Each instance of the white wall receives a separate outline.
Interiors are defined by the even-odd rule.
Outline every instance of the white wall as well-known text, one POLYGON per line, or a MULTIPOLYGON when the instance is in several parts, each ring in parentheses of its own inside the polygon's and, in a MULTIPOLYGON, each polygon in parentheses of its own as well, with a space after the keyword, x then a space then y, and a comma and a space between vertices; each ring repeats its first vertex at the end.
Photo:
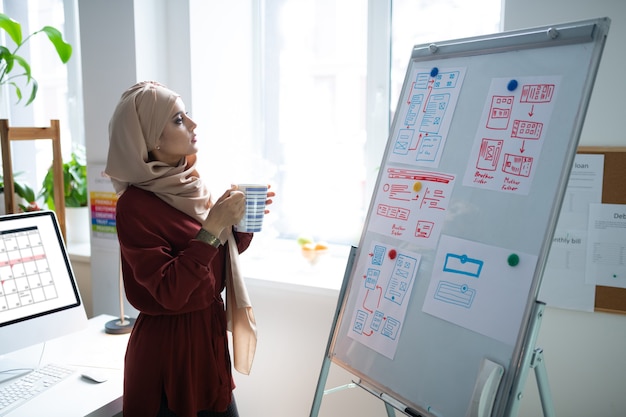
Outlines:
MULTIPOLYGON (((133 2, 119 1, 82 1, 78 1, 80 29, 85 127, 85 142, 89 176, 94 175, 89 168, 94 163, 105 164, 108 148, 108 122, 115 106, 125 88, 136 81, 136 58, 134 28, 134 11, 133 2)), ((119 264, 117 250, 92 247, 92 307, 95 315, 106 314, 119 315, 119 294, 118 290, 119 264)), ((131 308, 127 304, 127 312, 131 308)))
MULTIPOLYGON (((186 97, 191 96, 189 36, 187 21, 189 13, 187 0, 168 1, 164 0, 78 0, 80 30, 84 103, 86 152, 89 176, 100 174, 90 172, 89 168, 95 164, 102 164, 106 162, 108 147, 108 124, 116 104, 124 91, 136 82, 146 80, 158 80, 186 97)), ((100 247, 98 242, 92 238, 92 285, 94 314, 120 314, 119 301, 119 256, 117 248, 100 247)), ((137 311, 125 302, 125 315, 136 316, 137 311)))
MULTIPOLYGON (((260 342, 251 376, 236 376, 236 395, 242 416, 305 417, 309 414, 335 308, 338 292, 294 285, 275 284, 249 279, 249 289, 259 324, 260 342)), ((567 417, 587 416, 606 417, 626 415, 626 316, 600 313, 583 313, 547 308, 537 344, 544 349, 549 382, 557 415, 567 417)), ((133 7, 146 5, 146 1, 102 0, 79 0, 87 154, 88 163, 102 163, 106 160, 108 120, 121 92, 137 79, 133 7), (113 32, 105 26, 115 21, 113 32)), ((626 2, 619 0, 506 0, 504 17, 506 30, 605 16, 613 20, 582 137, 584 145, 626 145, 620 122, 626 119, 626 108, 620 99, 626 95, 626 86, 621 77, 626 59, 623 45, 626 41, 626 2)), ((324 397, 320 417, 356 416, 379 417, 386 414, 382 403, 356 387, 324 397)), ((117 314, 115 280, 117 265, 114 254, 92 252, 92 268, 95 314, 117 314)), ((534 378, 531 373, 520 413, 520 417, 536 417, 542 415, 534 378)), ((342 385, 351 381, 350 375, 333 365, 326 388, 342 385)), ((163 75, 172 79, 174 89, 185 92, 191 87, 184 85, 185 73, 169 70, 163 75)))

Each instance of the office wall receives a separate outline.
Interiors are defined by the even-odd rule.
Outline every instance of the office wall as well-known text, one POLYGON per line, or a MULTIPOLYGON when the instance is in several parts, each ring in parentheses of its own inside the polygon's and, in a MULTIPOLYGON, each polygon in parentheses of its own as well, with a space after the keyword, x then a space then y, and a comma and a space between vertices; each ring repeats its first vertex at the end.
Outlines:
MULTIPOLYGON (((99 175, 89 170, 94 164, 105 164, 108 148, 108 123, 115 106, 124 90, 140 80, 158 80, 188 98, 191 94, 189 35, 186 22, 189 14, 187 1, 147 0, 78 0, 78 7, 80 28, 84 103, 86 152, 88 167, 88 175, 99 175)), ((99 242, 92 239, 91 246, 93 314, 120 314, 119 285, 119 256, 117 248, 109 246, 101 246, 99 242)), ((125 302, 124 313, 134 317, 137 311, 125 302)))
MULTIPOLYGON (((89 171, 89 165, 105 163, 108 147, 108 121, 112 114, 113 109, 123 90, 135 81, 136 67, 136 55, 134 29, 134 11, 133 2, 115 1, 82 1, 78 2, 81 46, 86 155, 88 166, 88 175, 95 175, 89 171), (114 30, 108 29, 113 24, 114 30)), ((93 246, 91 260, 92 274, 92 308, 95 315, 107 313, 119 316, 119 293, 118 288, 119 264, 117 251, 98 247, 93 246)))
MULTIPOLYGON (((235 376, 238 386, 236 393, 242 416, 305 417, 309 414, 338 292, 317 290, 306 287, 250 280, 250 293, 255 306, 260 332, 259 348, 251 376, 235 376)), ((588 416, 605 417, 626 415, 626 354, 626 316, 597 313, 583 313, 548 308, 539 334, 539 345, 544 349, 549 381, 557 414, 566 417, 588 416)), ((79 0, 81 34, 87 156, 88 163, 102 163, 106 160, 108 119, 123 89, 136 80, 146 77, 163 77, 184 94, 190 94, 186 70, 179 68, 158 71, 136 64, 135 7, 146 7, 146 1, 106 0, 79 0), (115 21, 115 31, 107 31, 103 24, 115 21)), ((604 16, 612 17, 612 25, 582 137, 584 145, 626 145, 621 126, 626 107, 621 101, 626 85, 620 76, 626 64, 622 46, 626 41, 626 2, 617 0, 507 0, 505 6, 505 30, 604 16)), ((118 314, 116 276, 117 254, 92 251, 93 302, 94 314, 118 314)), ((355 416, 379 417, 385 413, 382 403, 356 387, 325 396, 319 417, 355 416)), ((531 373, 520 413, 520 417, 536 417, 542 415, 534 377, 531 373)), ((351 376, 334 366, 330 372, 327 388, 350 383, 351 376)), ((179 49, 178 64, 190 62, 179 49)), ((168 7, 167 2, 157 0, 155 7, 168 7)), ((175 27, 174 23, 157 22, 162 27, 175 27)), ((177 20, 183 12, 172 13, 172 19, 177 20)), ((173 43, 169 37, 161 53, 173 43)), ((163 19, 164 13, 153 15, 156 20, 163 19)), ((175 36, 184 36, 184 31, 177 30, 175 36)), ((188 4, 177 0, 176 7, 188 4)))

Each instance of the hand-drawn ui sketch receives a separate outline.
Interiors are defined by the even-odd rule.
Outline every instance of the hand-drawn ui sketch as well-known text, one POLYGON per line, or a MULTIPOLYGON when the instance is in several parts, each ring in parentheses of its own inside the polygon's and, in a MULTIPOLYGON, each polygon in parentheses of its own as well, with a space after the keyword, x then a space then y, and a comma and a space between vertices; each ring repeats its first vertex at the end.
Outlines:
POLYGON ((445 144, 450 124, 465 74, 465 68, 426 69, 422 67, 411 71, 411 78, 412 82, 407 84, 408 88, 403 93, 404 98, 398 111, 401 123, 397 123, 398 128, 391 136, 392 145, 389 161, 429 167, 437 167, 445 144))
MULTIPOLYGON (((434 295, 435 299, 467 308, 471 307, 476 291, 466 283, 459 284, 447 281, 440 281, 434 295)), ((465 275, 479 279, 484 261, 477 259, 473 259, 464 254, 460 255, 452 253, 446 253, 443 267, 443 271, 449 273, 465 275)))
POLYGON ((363 282, 359 287, 358 301, 353 312, 351 327, 348 332, 348 336, 360 342, 381 354, 393 359, 396 349, 414 281, 421 257, 417 254, 405 251, 400 252, 394 248, 379 242, 373 242, 369 254, 362 263, 356 266, 358 271, 363 271, 362 278, 363 282))
POLYGON ((561 77, 525 77, 517 79, 501 78, 492 80, 491 87, 485 105, 463 181, 463 185, 524 195, 528 194, 536 168, 534 165, 540 155, 561 77))
POLYGON ((453 237, 442 234, 436 255, 428 291, 424 301, 423 311, 430 314, 474 331, 512 345, 515 341, 524 310, 526 297, 530 289, 533 273, 537 260, 537 256, 519 253, 513 253, 509 250, 453 237))
POLYGON ((379 185, 370 222, 370 230, 424 247, 434 247, 437 243, 447 208, 454 185, 455 176, 442 173, 391 167, 387 167, 385 176, 379 185))

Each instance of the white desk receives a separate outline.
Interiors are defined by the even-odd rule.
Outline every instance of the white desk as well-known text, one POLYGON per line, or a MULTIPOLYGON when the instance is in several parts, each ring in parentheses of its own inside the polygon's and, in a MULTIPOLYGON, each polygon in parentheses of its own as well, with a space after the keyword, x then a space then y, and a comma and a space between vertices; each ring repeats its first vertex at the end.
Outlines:
MULTIPOLYGON (((76 368, 78 372, 39 395, 7 415, 7 417, 30 417, 35 416, 58 417, 81 417, 86 416, 99 417, 121 415, 123 387, 123 362, 129 335, 111 335, 104 332, 105 323, 117 317, 102 315, 90 319, 88 327, 81 332, 75 333, 46 342, 41 364, 54 363, 76 368), (107 377, 107 381, 100 383, 88 382, 80 376, 80 370, 95 368, 107 377)), ((38 349, 28 348, 5 356, 23 362, 25 357, 35 354, 37 361, 43 345, 39 345, 38 349)))

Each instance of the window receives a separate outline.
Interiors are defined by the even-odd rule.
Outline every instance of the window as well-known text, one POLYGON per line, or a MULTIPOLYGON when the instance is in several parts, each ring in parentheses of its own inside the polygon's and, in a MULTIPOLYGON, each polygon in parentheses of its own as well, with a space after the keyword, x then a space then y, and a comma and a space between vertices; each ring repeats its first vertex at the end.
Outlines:
MULTIPOLYGON (((390 115, 373 122, 381 125, 374 129, 366 103, 379 100, 393 113, 411 49, 415 44, 496 32, 500 26, 500 0, 392 0, 381 1, 341 0, 236 0, 225 2, 190 1, 193 97, 188 109, 197 120, 202 156, 211 165, 199 167, 215 194, 232 182, 268 181, 280 192, 266 227, 266 235, 292 239, 304 234, 333 243, 357 244, 366 215, 381 150, 373 142, 385 143, 390 115), (386 63, 384 74, 370 72, 369 77, 381 78, 381 85, 390 85, 389 89, 376 90, 368 77, 368 62, 386 63), (388 50, 371 47, 387 36, 388 50)), ((74 55, 66 66, 59 62, 46 39, 35 37, 29 48, 34 74, 41 86, 37 100, 29 107, 10 105, 11 124, 16 125, 43 125, 53 118, 61 119, 64 158, 68 156, 76 144, 83 144, 82 101, 76 0, 3 0, 3 11, 22 23, 25 34, 48 24, 57 27, 74 47, 74 55)), ((28 172, 30 184, 40 184, 50 160, 46 144, 33 145, 46 149, 16 150, 14 158, 16 171, 28 172), (31 174, 33 152, 37 155, 35 174, 31 174)))
MULTIPOLYGON (((191 2, 193 114, 199 124, 202 159, 211 159, 211 165, 199 168, 216 193, 232 182, 269 181, 279 193, 264 234, 290 239, 303 235, 337 244, 357 244, 368 209, 373 175, 365 160, 381 160, 380 149, 369 145, 376 139, 368 135, 367 100, 377 100, 376 95, 385 94, 384 107, 394 110, 412 47, 416 44, 495 32, 499 30, 500 0, 480 0, 469 2, 462 0, 396 0, 392 2, 353 0, 278 0, 222 2, 211 4, 199 0, 191 2), (368 61, 388 63, 383 79, 382 85, 391 85, 390 91, 375 91, 368 87, 368 61), (371 46, 389 33, 376 27, 391 28, 391 57, 371 46), (379 7, 386 3, 391 14, 368 11, 368 7, 379 7)), ((384 117, 382 122, 387 124, 377 131, 387 132, 390 117, 384 117)))
POLYGON ((391 33, 392 41, 391 78, 392 91, 391 108, 394 112, 413 45, 424 44, 447 40, 457 39, 493 33, 501 31, 501 0, 448 0, 444 1, 434 0, 393 0, 391 33))
MULTIPOLYGON (((65 161, 78 144, 84 146, 82 114, 82 96, 80 78, 80 49, 77 36, 78 28, 75 15, 76 7, 75 0, 3 0, 1 11, 21 24, 24 37, 45 26, 52 26, 60 30, 64 37, 73 47, 72 59, 66 64, 61 63, 45 34, 38 34, 30 39, 20 54, 29 60, 33 77, 37 80, 39 87, 36 100, 28 107, 18 102, 13 90, 5 86, 0 93, 4 104, 2 117, 9 119, 12 126, 49 126, 51 119, 60 119, 63 157, 65 161)), ((13 167, 15 172, 21 172, 19 180, 26 183, 38 192, 52 159, 52 149, 48 141, 26 142, 13 143, 13 167), (35 164, 32 163, 35 154, 35 164)), ((30 89, 22 89, 24 96, 30 89)))

